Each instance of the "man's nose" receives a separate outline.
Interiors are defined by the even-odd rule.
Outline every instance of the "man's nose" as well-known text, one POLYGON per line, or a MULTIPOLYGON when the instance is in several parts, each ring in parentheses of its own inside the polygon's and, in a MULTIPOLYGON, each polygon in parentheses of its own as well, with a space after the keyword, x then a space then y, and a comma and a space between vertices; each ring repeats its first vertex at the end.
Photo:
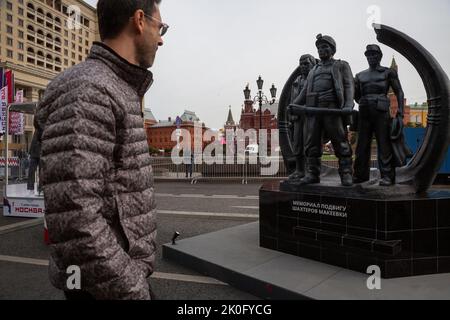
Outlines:
POLYGON ((158 42, 158 46, 163 46, 164 42, 162 38, 163 37, 160 37, 158 42))

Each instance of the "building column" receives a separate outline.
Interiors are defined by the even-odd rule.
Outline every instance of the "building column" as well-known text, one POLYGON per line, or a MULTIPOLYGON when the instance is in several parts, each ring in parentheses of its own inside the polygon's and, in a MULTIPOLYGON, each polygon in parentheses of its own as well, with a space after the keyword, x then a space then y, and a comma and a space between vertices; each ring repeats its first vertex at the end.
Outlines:
POLYGON ((31 88, 31 93, 29 98, 30 98, 32 102, 36 102, 39 101, 40 96, 39 93, 40 90, 37 88, 33 88, 35 87, 31 88))

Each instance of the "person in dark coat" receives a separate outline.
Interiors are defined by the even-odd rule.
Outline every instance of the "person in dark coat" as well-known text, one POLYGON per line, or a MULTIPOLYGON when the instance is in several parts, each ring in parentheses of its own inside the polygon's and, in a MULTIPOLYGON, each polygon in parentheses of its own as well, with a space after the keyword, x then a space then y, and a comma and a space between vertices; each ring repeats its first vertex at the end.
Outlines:
POLYGON ((30 152, 30 159, 28 173, 27 189, 31 191, 32 190, 34 190, 35 180, 37 168, 38 168, 40 160, 41 143, 38 138, 38 136, 43 133, 41 133, 39 127, 36 130, 36 119, 35 122, 35 132, 33 136, 31 144, 29 154, 30 152))

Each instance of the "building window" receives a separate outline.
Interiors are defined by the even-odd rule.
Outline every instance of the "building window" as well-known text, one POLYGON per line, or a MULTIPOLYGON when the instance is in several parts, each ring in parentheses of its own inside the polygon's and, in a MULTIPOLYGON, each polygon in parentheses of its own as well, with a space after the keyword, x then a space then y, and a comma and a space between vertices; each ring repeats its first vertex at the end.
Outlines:
POLYGON ((9 58, 13 58, 13 54, 12 50, 7 50, 7 57, 9 58))
POLYGON ((68 31, 66 29, 64 33, 65 37, 68 37, 68 31))
POLYGON ((18 19, 18 23, 20 27, 23 27, 24 25, 24 21, 22 19, 18 19))
POLYGON ((65 66, 68 66, 68 60, 66 59, 64 59, 64 62, 65 66))
POLYGON ((72 53, 72 59, 75 59, 75 53, 72 53))
POLYGON ((24 44, 22 42, 18 42, 18 49, 20 50, 24 50, 24 44))
POLYGON ((67 46, 69 45, 68 40, 64 40, 64 45, 67 46))
POLYGON ((68 56, 68 50, 66 49, 64 49, 64 55, 67 56, 68 56))
POLYGON ((7 8, 8 10, 12 10, 12 3, 8 1, 7 4, 7 8))
POLYGON ((20 61, 24 61, 24 55, 20 53, 18 55, 18 60, 20 61))
POLYGON ((23 31, 19 31, 18 35, 20 39, 24 39, 24 35, 23 31))
POLYGON ((7 33, 9 34, 13 34, 13 28, 11 26, 7 26, 7 33))
POLYGON ((7 21, 9 22, 13 22, 13 16, 11 14, 7 14, 7 21))
POLYGON ((24 16, 24 12, 23 8, 18 8, 18 13, 20 16, 24 16))
POLYGON ((9 46, 13 46, 13 39, 9 38, 7 38, 7 45, 9 46))
POLYGON ((76 39, 75 34, 72 34, 72 40, 75 41, 76 39))

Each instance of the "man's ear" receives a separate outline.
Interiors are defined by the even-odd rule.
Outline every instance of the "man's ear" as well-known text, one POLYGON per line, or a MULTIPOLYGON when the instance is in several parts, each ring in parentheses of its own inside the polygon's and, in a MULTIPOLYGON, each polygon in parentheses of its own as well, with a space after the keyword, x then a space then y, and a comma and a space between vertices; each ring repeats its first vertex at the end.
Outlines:
POLYGON ((132 25, 133 31, 134 29, 136 33, 141 34, 143 33, 145 21, 146 18, 143 10, 137 10, 134 14, 131 20, 132 21, 132 25))

